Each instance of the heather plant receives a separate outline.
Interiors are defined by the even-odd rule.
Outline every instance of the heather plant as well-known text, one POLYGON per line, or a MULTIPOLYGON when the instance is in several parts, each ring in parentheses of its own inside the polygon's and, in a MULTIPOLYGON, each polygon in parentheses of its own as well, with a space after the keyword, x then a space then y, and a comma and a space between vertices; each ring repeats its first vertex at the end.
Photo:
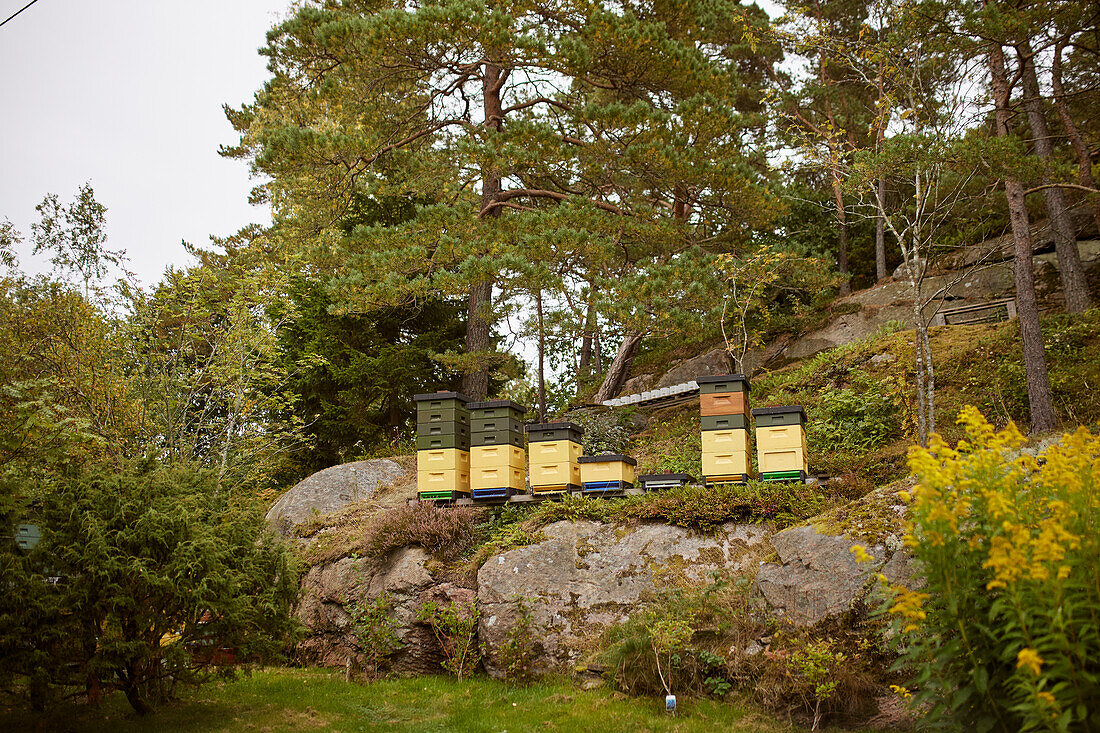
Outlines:
POLYGON ((439 560, 452 561, 462 557, 476 546, 482 535, 480 527, 478 510, 470 507, 456 507, 441 509, 426 503, 418 503, 384 512, 377 517, 368 529, 364 541, 364 556, 378 560, 384 558, 389 552, 405 546, 418 545, 439 560))
POLYGON ((1100 727, 1100 467, 1100 438, 1082 428, 1036 456, 1024 449, 1025 440, 1013 423, 996 432, 974 407, 966 407, 958 417, 966 435, 954 449, 934 435, 927 449, 913 448, 909 466, 920 479, 911 497, 907 543, 922 566, 927 585, 921 593, 894 585, 890 612, 898 621, 905 644, 901 663, 916 671, 913 700, 929 708, 928 722, 944 727, 972 730, 1094 730, 1100 727))

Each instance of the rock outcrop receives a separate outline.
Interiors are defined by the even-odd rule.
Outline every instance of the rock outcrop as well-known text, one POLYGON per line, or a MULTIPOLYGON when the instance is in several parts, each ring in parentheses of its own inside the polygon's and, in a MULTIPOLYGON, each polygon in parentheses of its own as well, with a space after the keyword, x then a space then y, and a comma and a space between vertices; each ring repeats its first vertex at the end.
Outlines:
POLYGON ((756 575, 756 587, 772 613, 787 619, 797 626, 810 626, 830 617, 845 613, 865 598, 873 583, 872 576, 882 572, 893 584, 911 585, 914 580, 913 562, 901 540, 904 505, 895 493, 901 485, 876 489, 863 498, 837 508, 815 519, 810 526, 799 526, 772 535, 771 542, 780 562, 762 564, 756 575), (871 559, 859 562, 851 550, 854 545, 862 546, 871 559))
POLYGON ((721 375, 730 373, 734 367, 733 361, 725 348, 717 348, 699 356, 685 360, 670 369, 657 381, 655 388, 661 388, 689 382, 699 377, 721 375))
POLYGON ((701 582, 715 569, 735 572, 753 567, 767 548, 768 529, 759 525, 726 524, 713 536, 702 536, 679 527, 651 524, 629 529, 587 521, 572 522, 562 521, 544 528, 545 540, 534 545, 515 549, 489 559, 478 572, 479 634, 485 654, 484 664, 491 675, 500 675, 499 654, 509 630, 519 622, 522 602, 532 615, 532 632, 541 647, 538 664, 543 670, 559 668, 578 659, 602 630, 630 616, 641 602, 654 596, 656 590, 682 580, 701 582))
POLYGON ((379 487, 392 483, 408 473, 398 462, 388 459, 375 459, 344 464, 323 470, 304 479, 288 491, 271 507, 266 516, 267 522, 283 537, 290 536, 297 525, 307 522, 314 518, 335 512, 350 504, 370 499, 379 487))
POLYGON ((401 674, 434 674, 440 670, 441 653, 430 628, 417 620, 417 611, 428 601, 472 605, 475 601, 475 593, 470 589, 436 581, 426 567, 430 558, 423 549, 412 547, 399 550, 391 555, 381 568, 364 559, 347 558, 311 568, 302 582, 302 593, 296 611, 297 617, 308 630, 308 635, 298 646, 299 658, 303 663, 331 667, 344 667, 349 659, 357 660, 359 656, 352 612, 356 604, 386 598, 401 647, 391 659, 392 671, 401 674))

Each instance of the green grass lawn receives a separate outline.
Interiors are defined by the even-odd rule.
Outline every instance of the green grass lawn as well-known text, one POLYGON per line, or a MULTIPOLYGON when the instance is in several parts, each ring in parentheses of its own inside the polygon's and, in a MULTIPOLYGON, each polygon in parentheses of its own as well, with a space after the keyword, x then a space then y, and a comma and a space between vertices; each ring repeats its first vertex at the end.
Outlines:
POLYGON ((185 693, 182 700, 165 706, 144 720, 133 715, 121 694, 112 695, 97 711, 84 706, 65 705, 44 715, 20 711, 0 711, 0 730, 99 731, 294 731, 307 730, 416 732, 463 731, 494 733, 529 731, 575 731, 585 733, 676 731, 684 733, 723 730, 767 733, 803 730, 781 719, 732 703, 704 700, 681 700, 678 717, 668 717, 662 710, 663 700, 627 698, 602 688, 585 693, 567 681, 544 682, 525 687, 514 687, 482 677, 460 683, 451 678, 429 677, 383 681, 370 684, 345 683, 341 672, 316 669, 270 669, 230 682, 213 683, 185 693))

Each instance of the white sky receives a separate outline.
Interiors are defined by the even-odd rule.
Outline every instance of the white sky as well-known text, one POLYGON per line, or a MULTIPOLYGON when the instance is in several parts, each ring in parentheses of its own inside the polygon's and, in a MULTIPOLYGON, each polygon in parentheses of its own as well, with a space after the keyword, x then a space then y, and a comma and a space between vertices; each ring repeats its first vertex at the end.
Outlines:
MULTIPOLYGON (((57 193, 64 202, 72 199, 81 184, 90 180, 98 200, 107 207, 108 247, 127 250, 131 269, 147 284, 157 281, 167 264, 187 264, 180 240, 205 244, 210 234, 229 235, 250 222, 269 223, 269 211, 246 203, 251 183, 246 162, 219 158, 217 146, 237 141, 220 105, 246 103, 267 77, 264 58, 257 54, 267 31, 289 8, 291 0, 41 0, 0 29, 0 220, 6 217, 26 236, 36 216, 34 207, 47 192, 57 193)), ((0 0, 0 21, 23 6, 27 0, 0 0)), ((34 270, 25 245, 19 254, 25 269, 34 270)))

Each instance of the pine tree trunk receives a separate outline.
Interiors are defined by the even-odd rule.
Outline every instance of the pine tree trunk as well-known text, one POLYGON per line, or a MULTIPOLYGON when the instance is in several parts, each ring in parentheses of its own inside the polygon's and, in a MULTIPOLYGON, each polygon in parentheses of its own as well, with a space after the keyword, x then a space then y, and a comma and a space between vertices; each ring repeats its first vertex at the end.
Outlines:
MULTIPOLYGON (((466 342, 466 354, 485 354, 491 350, 491 329, 488 313, 492 305, 492 281, 483 281, 473 285, 469 297, 466 342)), ((483 69, 484 127, 494 131, 500 131, 503 119, 500 88, 503 72, 499 64, 485 63, 483 69)), ((484 400, 488 394, 489 370, 486 364, 467 372, 463 380, 463 390, 472 400, 484 400)), ((494 202, 501 189, 501 178, 498 170, 482 170, 482 192, 480 206, 481 211, 494 202)), ((500 213, 499 206, 488 213, 487 217, 498 217, 500 213)))
MULTIPOLYGON (((1070 114, 1065 100, 1062 79, 1062 54, 1066 40, 1062 39, 1055 47, 1052 69, 1052 87, 1055 105, 1062 125, 1074 151, 1078 166, 1080 185, 1097 190, 1097 184, 1092 172, 1091 154, 1070 114)), ((1099 233, 1100 231, 1100 194, 1089 194, 1092 204, 1092 214, 1099 233)))
POLYGON ((630 366, 642 340, 642 333, 635 331, 630 331, 625 336, 608 370, 607 375, 593 399, 596 404, 614 398, 618 394, 626 380, 630 366))
POLYGON ((882 212, 885 208, 886 186, 885 178, 879 178, 876 189, 876 197, 878 202, 879 212, 876 216, 875 247, 876 273, 876 281, 881 282, 887 277, 886 264, 885 237, 885 222, 882 212))
MULTIPOLYGON (((1089 292, 1076 241, 1076 231, 1069 213, 1064 192, 1061 188, 1051 187, 1043 191, 1054 241, 1067 312, 1078 313, 1087 310, 1090 306, 1089 292)), ((1018 55, 1021 64, 1024 101, 1036 155, 1046 165, 1054 164, 1054 153, 1049 130, 1043 108, 1043 102, 1035 68, 1034 56, 1029 43, 1025 41, 1020 48, 1018 55)), ((1042 179, 1044 186, 1051 183, 1049 173, 1044 172, 1042 179)))
MULTIPOLYGON (((1055 428, 1055 420, 1034 282, 1030 228, 1022 183, 1013 178, 1005 178, 1005 189, 1014 243, 1014 261, 1017 308, 1031 416, 1031 428, 1033 432, 1048 432, 1055 428)), ((996 135, 1007 138, 1010 134, 1010 91, 1002 46, 995 42, 990 48, 989 61, 995 105, 996 135)))
MULTIPOLYGON (((838 269, 841 277, 841 281, 839 290, 841 295, 845 295, 851 292, 848 257, 848 233, 846 221, 846 213, 843 195, 840 167, 838 159, 834 164, 831 177, 836 209, 836 218, 838 226, 838 269)), ((831 142, 830 149, 834 150, 837 146, 831 142)), ((839 155, 839 151, 835 151, 832 155, 839 155)))
POLYGON ((595 299, 591 296, 587 306, 583 328, 582 341, 578 373, 581 379, 585 379, 591 375, 593 352, 593 346, 595 322, 595 299))
POLYGON ((538 411, 539 423, 544 423, 546 418, 545 359, 545 340, 542 289, 537 292, 536 301, 538 337, 538 411))

